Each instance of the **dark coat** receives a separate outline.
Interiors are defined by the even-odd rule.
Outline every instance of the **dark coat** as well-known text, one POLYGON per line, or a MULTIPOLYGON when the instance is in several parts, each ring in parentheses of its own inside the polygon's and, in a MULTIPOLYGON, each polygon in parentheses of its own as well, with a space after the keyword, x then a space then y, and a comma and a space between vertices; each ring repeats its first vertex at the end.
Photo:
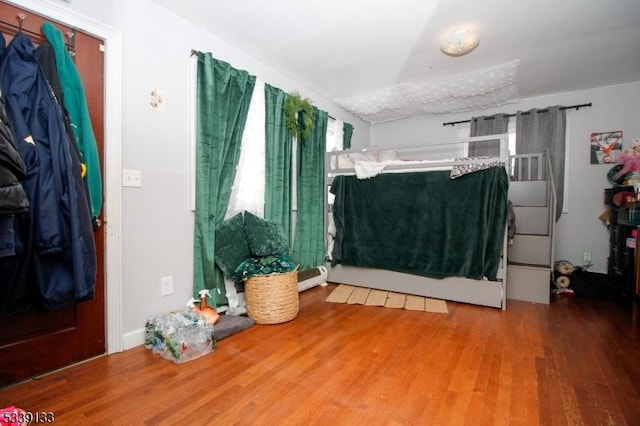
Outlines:
POLYGON ((0 216, 21 213, 28 211, 28 201, 27 196, 20 182, 26 178, 26 174, 24 165, 14 143, 9 127, 3 100, 0 96, 0 216))
POLYGON ((14 143, 9 127, 4 104, 4 100, 0 94, 0 257, 11 256, 15 255, 14 214, 27 212, 29 204, 27 195, 20 181, 26 178, 25 167, 14 143))
POLYGON ((23 186, 30 200, 29 214, 16 219, 16 256, 10 259, 0 258, 0 282, 11 284, 0 289, 0 312, 12 313, 33 308, 50 309, 65 307, 77 301, 93 297, 96 275, 96 256, 89 212, 83 209, 75 178, 70 145, 64 126, 62 113, 43 74, 33 43, 26 35, 18 33, 0 57, 0 86, 4 95, 11 129, 27 173, 23 186))

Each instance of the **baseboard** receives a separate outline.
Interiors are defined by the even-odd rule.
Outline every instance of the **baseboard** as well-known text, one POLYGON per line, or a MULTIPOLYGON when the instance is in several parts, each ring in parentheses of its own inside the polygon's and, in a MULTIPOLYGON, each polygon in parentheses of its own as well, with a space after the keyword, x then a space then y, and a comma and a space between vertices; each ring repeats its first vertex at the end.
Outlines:
POLYGON ((130 349, 144 344, 145 336, 145 329, 144 328, 132 331, 123 335, 124 350, 130 349))

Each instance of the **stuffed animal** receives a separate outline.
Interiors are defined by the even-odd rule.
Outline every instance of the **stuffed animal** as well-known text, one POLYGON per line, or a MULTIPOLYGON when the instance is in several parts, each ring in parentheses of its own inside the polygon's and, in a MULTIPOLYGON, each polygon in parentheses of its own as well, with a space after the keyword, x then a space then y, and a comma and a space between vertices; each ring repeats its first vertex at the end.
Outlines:
POLYGON ((556 287, 555 293, 573 293, 573 291, 569 288, 571 283, 570 277, 576 268, 572 263, 563 260, 554 263, 553 282, 556 287))
POLYGON ((613 177, 613 181, 618 181, 626 175, 631 172, 640 171, 640 153, 637 151, 640 151, 640 144, 634 144, 633 148, 624 150, 618 157, 618 163, 623 165, 622 169, 616 173, 613 177))

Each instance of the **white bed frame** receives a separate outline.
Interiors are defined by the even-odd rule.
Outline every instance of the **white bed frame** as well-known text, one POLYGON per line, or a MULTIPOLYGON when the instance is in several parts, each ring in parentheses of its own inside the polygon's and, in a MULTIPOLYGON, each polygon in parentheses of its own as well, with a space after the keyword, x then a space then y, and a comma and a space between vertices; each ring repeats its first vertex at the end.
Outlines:
MULTIPOLYGON (((328 282, 347 284, 447 300, 497 308, 506 309, 507 261, 507 235, 506 231, 497 281, 478 280, 461 277, 450 277, 438 279, 386 270, 344 265, 331 266, 327 261, 328 282)), ((385 168, 382 173, 426 171, 451 167, 462 163, 442 160, 468 156, 468 145, 500 140, 500 155, 495 159, 504 162, 508 177, 510 164, 508 146, 508 134, 461 139, 447 143, 430 144, 418 147, 385 148, 394 150, 400 159, 431 160, 439 160, 432 163, 426 162, 409 162, 401 165, 393 163, 385 168)), ((329 202, 329 189, 335 177, 341 175, 356 175, 354 167, 339 168, 341 155, 362 151, 336 151, 327 153, 325 160, 325 216, 325 223, 328 224, 332 206, 329 202)))

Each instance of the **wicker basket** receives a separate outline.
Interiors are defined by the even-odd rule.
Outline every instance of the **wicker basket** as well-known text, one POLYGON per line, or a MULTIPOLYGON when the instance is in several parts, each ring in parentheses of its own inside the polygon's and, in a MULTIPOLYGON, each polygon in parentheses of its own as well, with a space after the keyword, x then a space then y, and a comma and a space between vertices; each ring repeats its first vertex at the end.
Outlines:
POLYGON ((293 319, 298 315, 299 307, 298 282, 298 271, 295 270, 290 272, 281 274, 261 275, 253 276, 245 282, 245 293, 247 313, 249 317, 253 319, 259 324, 276 324, 286 322, 293 319))

